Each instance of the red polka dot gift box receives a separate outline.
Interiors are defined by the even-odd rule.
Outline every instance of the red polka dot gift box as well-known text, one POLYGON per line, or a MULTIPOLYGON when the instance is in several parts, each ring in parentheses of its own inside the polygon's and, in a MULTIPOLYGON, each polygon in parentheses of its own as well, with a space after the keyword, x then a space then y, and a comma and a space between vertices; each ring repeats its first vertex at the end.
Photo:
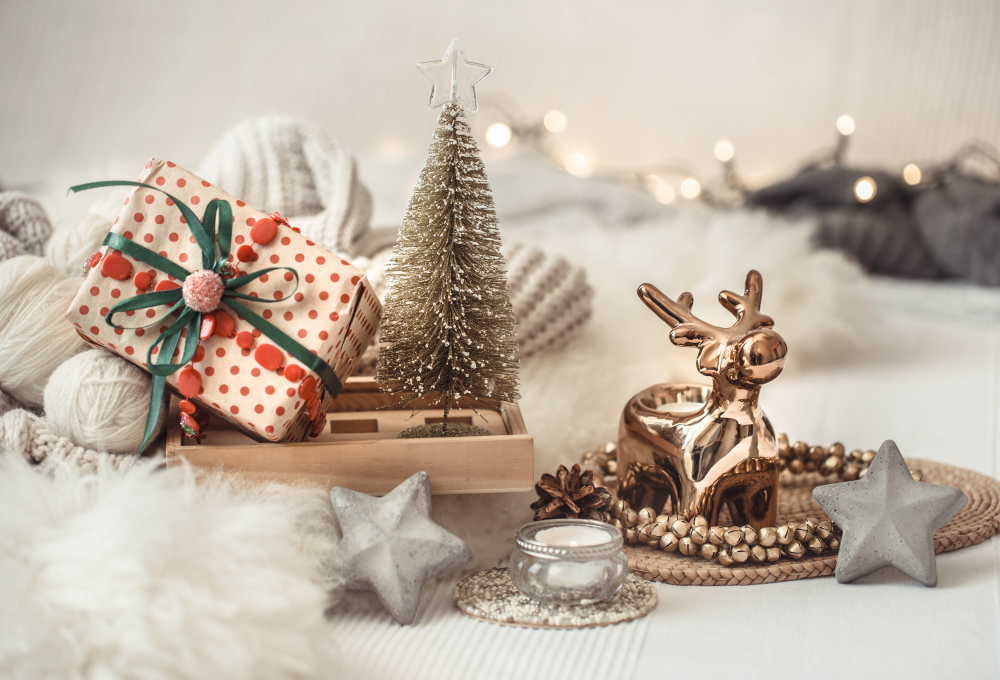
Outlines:
MULTIPOLYGON (((258 441, 300 441, 321 430, 333 398, 378 329, 381 307, 363 273, 346 260, 311 241, 278 214, 267 215, 170 162, 152 158, 134 186, 101 249, 85 263, 86 279, 66 315, 86 340, 110 350, 152 373, 165 389, 181 395, 181 425, 190 436, 198 437, 210 411, 258 441)), ((108 181, 74 189, 122 184, 108 181)))

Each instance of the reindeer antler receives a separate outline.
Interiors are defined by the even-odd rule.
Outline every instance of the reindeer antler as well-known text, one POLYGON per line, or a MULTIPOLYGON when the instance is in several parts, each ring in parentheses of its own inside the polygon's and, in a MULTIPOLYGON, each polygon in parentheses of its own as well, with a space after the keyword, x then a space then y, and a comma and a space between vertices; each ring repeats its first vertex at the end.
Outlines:
POLYGON ((660 291, 657 287, 647 283, 640 285, 637 291, 640 298, 653 312, 672 327, 670 338, 674 344, 685 346, 701 344, 705 339, 717 336, 722 330, 699 319, 691 313, 691 307, 693 303, 693 296, 688 292, 681 293, 676 302, 660 291))
POLYGON ((760 312, 760 305, 762 293, 762 276, 757 270, 751 270, 747 275, 744 295, 740 296, 730 291, 722 291, 719 295, 719 301, 724 307, 736 316, 737 320, 730 329, 735 334, 744 334, 755 328, 764 327, 771 327, 775 324, 771 317, 760 312))
POLYGON ((745 294, 741 296, 729 291, 722 291, 719 295, 720 303, 736 316, 737 320, 730 328, 719 327, 699 319, 691 311, 693 296, 688 292, 682 293, 675 302, 650 283, 640 285, 637 292, 640 298, 653 312, 672 327, 671 340, 677 346, 704 346, 712 341, 722 343, 732 337, 742 335, 755 328, 773 326, 773 319, 761 313, 759 309, 762 292, 762 277, 755 269, 747 274, 745 294))

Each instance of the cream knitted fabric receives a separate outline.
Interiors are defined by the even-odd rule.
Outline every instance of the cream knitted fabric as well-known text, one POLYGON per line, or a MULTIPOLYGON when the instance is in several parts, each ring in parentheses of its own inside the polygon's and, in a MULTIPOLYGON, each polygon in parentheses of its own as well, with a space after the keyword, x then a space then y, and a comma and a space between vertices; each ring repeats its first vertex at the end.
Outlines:
POLYGON ((585 271, 560 257, 553 258, 537 248, 530 248, 517 243, 504 248, 513 310, 518 322, 518 339, 521 357, 527 358, 547 349, 553 349, 563 346, 575 336, 591 316, 593 291, 587 282, 585 271))
POLYGON ((52 226, 43 207, 34 199, 19 191, 0 192, 0 261, 26 254, 41 255, 45 244, 52 232, 52 226))
POLYGON ((14 399, 0 390, 0 416, 11 410, 22 407, 14 399))
MULTIPOLYGON (((553 258, 538 248, 529 248, 519 243, 501 246, 507 265, 507 275, 513 309, 518 325, 517 330, 520 358, 526 359, 543 351, 564 346, 576 336, 591 316, 593 291, 587 281, 585 270, 559 257, 553 258)), ((384 265, 395 237, 390 238, 392 229, 371 229, 358 243, 360 255, 351 262, 364 271, 376 295, 381 299, 385 292, 384 265)), ((373 375, 378 347, 377 334, 354 370, 354 375, 373 375)))
POLYGON ((95 470, 100 460, 107 460, 114 468, 123 468, 131 466, 134 456, 130 454, 112 454, 90 450, 75 444, 68 439, 52 433, 41 418, 24 409, 13 409, 0 416, 0 454, 9 453, 23 456, 28 461, 35 464, 50 465, 58 461, 63 461, 77 465, 86 472, 95 470))
POLYGON ((8 453, 21 456, 29 462, 47 467, 61 460, 76 465, 87 471, 94 471, 100 460, 107 460, 114 468, 123 468, 132 465, 133 455, 112 454, 91 450, 77 445, 69 439, 57 435, 50 431, 43 419, 31 412, 22 408, 13 398, 0 391, 0 455, 8 453))
POLYGON ((294 118, 271 115, 241 123, 225 134, 209 153, 196 174, 265 212, 279 211, 309 238, 337 253, 354 255, 352 245, 368 228, 371 212, 371 196, 359 180, 353 157, 327 134, 309 127, 294 118))

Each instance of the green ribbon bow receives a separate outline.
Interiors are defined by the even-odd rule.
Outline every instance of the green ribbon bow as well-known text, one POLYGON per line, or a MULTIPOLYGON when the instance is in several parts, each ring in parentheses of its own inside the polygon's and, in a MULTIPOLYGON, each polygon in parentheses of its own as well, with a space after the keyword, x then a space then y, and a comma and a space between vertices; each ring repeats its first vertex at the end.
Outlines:
MULTIPOLYGON (((202 315, 186 305, 181 288, 133 296, 113 306, 105 316, 106 323, 115 328, 126 328, 113 323, 114 314, 170 304, 167 312, 152 322, 135 328, 147 328, 161 323, 178 311, 177 316, 149 348, 146 364, 152 376, 152 390, 143 439, 137 457, 145 450, 154 433, 164 400, 167 378, 193 359, 198 346, 202 315), (186 339, 179 363, 172 363, 174 352, 185 334, 186 339), (162 343, 158 355, 154 357, 154 349, 162 343)), ((230 254, 232 236, 233 214, 228 201, 213 198, 207 205, 201 221, 186 204, 156 186, 134 181, 103 181, 71 186, 69 191, 74 192, 110 186, 137 186, 159 191, 171 199, 180 211, 202 255, 202 268, 219 274, 226 265, 230 254)), ((268 304, 284 300, 265 300, 238 292, 239 288, 274 270, 285 270, 292 273, 298 286, 298 274, 294 269, 286 267, 269 267, 247 275, 226 279, 222 302, 287 353, 317 374, 332 396, 336 397, 343 386, 330 366, 275 326, 235 299, 241 299, 268 304)), ((162 256, 117 234, 109 232, 102 243, 172 276, 182 283, 192 272, 162 256)))

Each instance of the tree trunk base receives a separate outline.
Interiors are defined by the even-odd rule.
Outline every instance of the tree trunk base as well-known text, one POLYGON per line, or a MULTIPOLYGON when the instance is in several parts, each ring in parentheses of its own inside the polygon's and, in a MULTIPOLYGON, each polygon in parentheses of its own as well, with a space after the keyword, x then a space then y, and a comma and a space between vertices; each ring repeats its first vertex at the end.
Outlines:
POLYGON ((457 423, 451 422, 445 431, 442 423, 437 423, 421 425, 402 430, 396 437, 400 438, 424 438, 447 437, 492 436, 493 433, 479 426, 463 423, 457 423))

